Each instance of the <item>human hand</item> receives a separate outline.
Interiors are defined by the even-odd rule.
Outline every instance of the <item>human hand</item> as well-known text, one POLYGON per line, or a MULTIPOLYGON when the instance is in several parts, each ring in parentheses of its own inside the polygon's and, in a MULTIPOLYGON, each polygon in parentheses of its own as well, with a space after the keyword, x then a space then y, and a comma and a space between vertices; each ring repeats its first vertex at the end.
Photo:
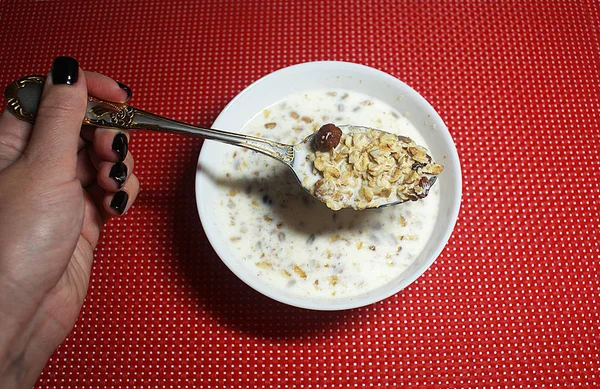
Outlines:
POLYGON ((50 75, 46 80, 34 125, 19 120, 6 110, 0 117, 0 388, 32 387, 51 354, 70 332, 77 318, 87 291, 94 251, 102 228, 107 219, 127 211, 139 193, 139 181, 133 173, 133 156, 127 151, 128 134, 110 129, 81 128, 88 93, 106 100, 123 102, 130 97, 130 89, 103 75, 82 71, 75 59, 60 56, 53 63, 50 75))

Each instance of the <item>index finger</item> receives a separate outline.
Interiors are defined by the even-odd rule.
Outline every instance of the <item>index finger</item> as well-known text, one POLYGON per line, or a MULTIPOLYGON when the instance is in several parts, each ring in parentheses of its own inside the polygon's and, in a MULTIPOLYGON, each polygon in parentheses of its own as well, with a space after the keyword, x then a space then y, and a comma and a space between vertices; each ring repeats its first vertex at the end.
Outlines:
POLYGON ((119 82, 118 82, 107 76, 94 72, 85 71, 88 93, 101 99, 117 102, 125 102, 130 99, 132 93, 129 87, 119 82))

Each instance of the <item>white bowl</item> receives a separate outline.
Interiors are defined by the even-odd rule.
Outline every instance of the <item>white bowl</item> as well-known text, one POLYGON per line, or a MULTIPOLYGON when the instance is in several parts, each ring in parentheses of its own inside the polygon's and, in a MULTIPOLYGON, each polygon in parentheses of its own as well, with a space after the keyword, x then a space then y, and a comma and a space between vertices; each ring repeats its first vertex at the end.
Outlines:
POLYGON ((216 252, 229 269, 252 288, 273 299, 292 306, 318 310, 339 310, 355 308, 382 300, 404 289, 426 271, 444 248, 453 230, 459 211, 461 196, 461 173, 457 151, 445 124, 429 103, 412 88, 392 76, 378 70, 361 65, 343 62, 324 61, 299 64, 276 71, 256 81, 240 93, 226 106, 211 127, 237 133, 254 115, 291 94, 306 90, 328 88, 339 88, 363 93, 383 101, 406 115, 427 142, 430 152, 446 167, 437 180, 440 191, 440 209, 434 229, 422 252, 411 265, 398 276, 379 288, 357 296, 329 300, 320 298, 298 297, 271 288, 254 276, 236 259, 229 240, 220 232, 211 207, 218 203, 216 183, 205 174, 205 170, 219 171, 215 162, 230 146, 212 141, 205 141, 199 157, 196 179, 196 194, 198 210, 205 233, 216 252))

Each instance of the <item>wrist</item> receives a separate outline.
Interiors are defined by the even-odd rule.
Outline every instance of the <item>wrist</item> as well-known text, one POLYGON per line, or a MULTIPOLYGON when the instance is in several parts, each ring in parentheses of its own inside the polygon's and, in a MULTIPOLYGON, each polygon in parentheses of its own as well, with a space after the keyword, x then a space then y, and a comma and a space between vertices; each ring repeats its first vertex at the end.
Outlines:
POLYGON ((27 334, 23 332, 24 327, 19 325, 13 318, 5 317, 8 315, 0 315, 0 387, 5 388, 19 388, 23 386, 23 382, 27 369, 25 357, 27 344, 29 343, 27 334))
POLYGON ((44 367, 52 352, 53 348, 44 347, 45 341, 35 338, 35 318, 26 322, 19 321, 12 318, 8 318, 4 315, 0 314, 0 388, 30 388, 34 385, 37 378, 44 367))
POLYGON ((35 351, 28 349, 23 350, 11 350, 2 357, 0 371, 0 387, 8 389, 32 388, 45 365, 46 361, 44 357, 35 356, 35 351))

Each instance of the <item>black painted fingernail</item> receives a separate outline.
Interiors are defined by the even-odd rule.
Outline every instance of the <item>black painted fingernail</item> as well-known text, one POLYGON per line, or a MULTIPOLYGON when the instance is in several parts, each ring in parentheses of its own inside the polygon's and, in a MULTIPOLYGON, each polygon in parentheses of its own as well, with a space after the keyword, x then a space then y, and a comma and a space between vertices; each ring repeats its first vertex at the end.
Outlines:
POLYGON ((126 85, 122 83, 117 81, 118 86, 126 92, 127 94, 126 100, 129 100, 132 96, 132 92, 130 88, 126 85))
POLYGON ((127 167, 124 163, 120 162, 118 162, 113 165, 110 171, 109 176, 109 177, 114 179, 118 184, 120 189, 123 186, 126 180, 128 171, 127 167))
POLYGON ((128 200, 128 194, 124 191, 120 191, 116 193, 111 201, 110 206, 113 209, 121 215, 125 210, 128 200))
POLYGON ((71 85, 76 83, 78 79, 79 65, 77 60, 71 57, 62 56, 56 58, 53 63, 51 70, 52 80, 53 84, 64 84, 71 85))
POLYGON ((128 151, 128 143, 127 138, 125 134, 121 132, 121 133, 117 134, 114 139, 112 145, 112 150, 113 150, 118 154, 120 162, 124 161, 128 151))

